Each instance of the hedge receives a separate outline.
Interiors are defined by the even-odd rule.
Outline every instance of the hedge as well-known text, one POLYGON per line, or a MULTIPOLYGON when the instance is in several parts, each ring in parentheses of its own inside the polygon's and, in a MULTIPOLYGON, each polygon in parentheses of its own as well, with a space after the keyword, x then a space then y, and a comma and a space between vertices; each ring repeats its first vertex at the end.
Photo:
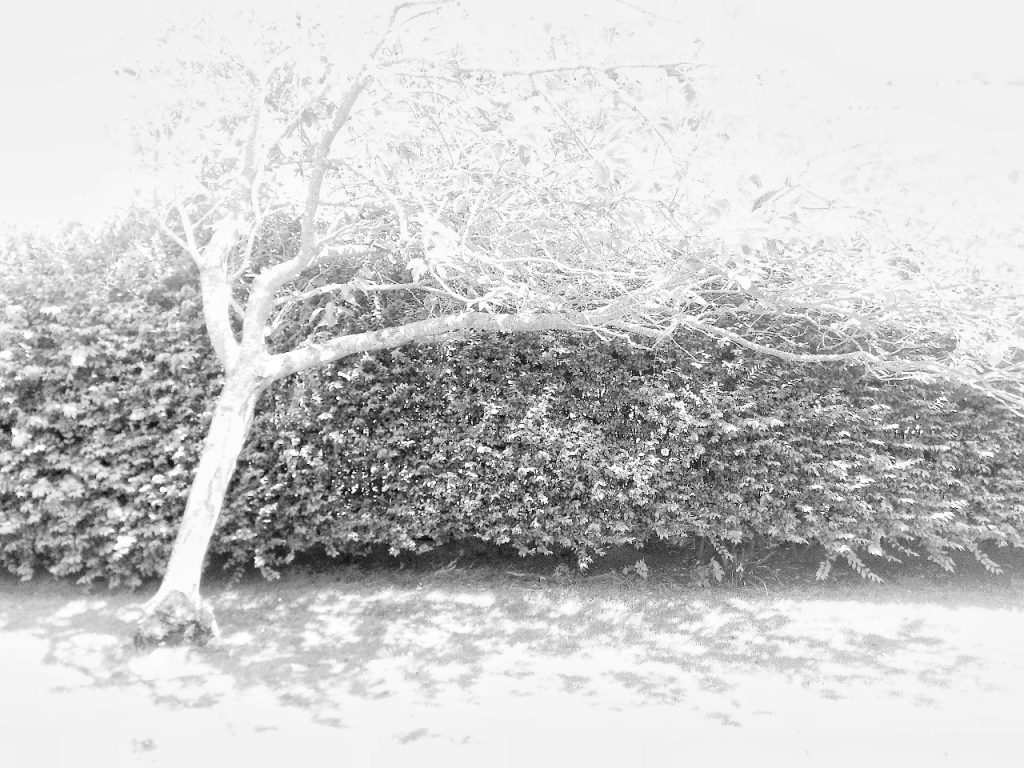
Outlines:
POLYGON ((914 385, 874 382, 851 370, 789 367, 732 350, 726 362, 719 347, 695 336, 681 349, 648 351, 586 337, 481 337, 441 347, 414 347, 372 356, 305 377, 266 415, 242 470, 241 508, 256 515, 225 520, 226 534, 260 541, 256 562, 273 567, 318 544, 334 553, 383 542, 400 551, 469 537, 512 546, 523 554, 573 550, 583 564, 606 546, 660 539, 676 543, 703 536, 726 558, 744 541, 797 542, 823 545, 826 566, 838 556, 866 576, 862 555, 884 556, 918 546, 944 567, 951 567, 948 550, 969 549, 991 567, 981 545, 1020 545, 1024 492, 1021 454, 1022 426, 977 397, 914 385))
POLYGON ((145 264, 135 252, 113 257, 149 228, 146 222, 130 218, 97 235, 75 228, 47 240, 23 236, 6 242, 2 267, 6 282, 0 290, 0 511, 0 561, 5 568, 26 578, 38 569, 86 581, 100 578, 134 585, 159 573, 169 554, 175 520, 180 514, 218 380, 215 362, 206 351, 200 305, 185 263, 145 264))
MULTIPOLYGON (((823 548, 822 577, 838 557, 866 576, 871 559, 921 550, 943 567, 952 567, 949 552, 966 548, 992 569, 985 547, 1020 545, 1024 525, 1024 424, 972 393, 908 382, 877 382, 848 367, 790 365, 696 336, 681 336, 654 351, 584 335, 544 334, 518 337, 487 335, 366 355, 277 384, 265 395, 210 551, 232 568, 255 564, 268 576, 302 552, 361 553, 372 547, 419 551, 468 537, 530 553, 574 552, 583 566, 608 546, 663 541, 682 544, 701 537, 725 563, 747 543, 807 542, 823 548)), ((140 262, 136 254, 113 258, 149 228, 145 220, 130 219, 97 236, 70 230, 54 243, 22 238, 5 250, 10 279, 0 292, 0 564, 25 578, 40 570, 84 581, 135 584, 161 574, 219 382, 186 261, 140 262)))

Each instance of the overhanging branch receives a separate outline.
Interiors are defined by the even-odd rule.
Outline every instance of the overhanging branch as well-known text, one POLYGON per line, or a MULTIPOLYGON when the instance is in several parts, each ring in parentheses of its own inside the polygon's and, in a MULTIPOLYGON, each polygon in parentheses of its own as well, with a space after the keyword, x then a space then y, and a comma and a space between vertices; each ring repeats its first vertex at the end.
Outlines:
POLYGON ((313 158, 302 217, 298 252, 295 256, 264 271, 253 281, 245 319, 243 344, 251 348, 262 348, 264 331, 275 295, 280 288, 296 278, 314 263, 318 255, 316 232, 316 215, 319 208, 324 179, 331 164, 330 156, 331 148, 342 127, 347 123, 359 98, 371 79, 371 68, 380 52, 391 38, 399 13, 409 8, 435 5, 435 2, 418 2, 414 0, 394 6, 388 19, 385 31, 379 36, 376 43, 341 97, 331 122, 317 144, 313 158))
POLYGON ((275 379, 333 362, 353 354, 399 347, 412 342, 423 342, 458 336, 468 331, 491 331, 511 333, 526 333, 553 330, 598 332, 605 330, 662 340, 670 336, 675 329, 686 328, 729 341, 757 353, 794 363, 807 364, 840 363, 862 365, 879 376, 892 375, 944 381, 971 388, 998 401, 1015 414, 1024 416, 1024 395, 1016 391, 998 388, 980 376, 935 361, 889 358, 863 351, 836 353, 801 353, 780 349, 748 339, 733 331, 706 323, 689 316, 674 317, 666 327, 624 314, 618 306, 588 312, 568 313, 532 313, 500 314, 470 311, 419 321, 384 329, 337 337, 266 358, 264 375, 275 379))
POLYGON ((281 296, 275 302, 275 306, 302 301, 326 295, 354 293, 378 293, 408 290, 435 294, 446 298, 450 295, 442 290, 417 282, 363 285, 348 282, 344 283, 334 283, 321 286, 298 293, 281 296))

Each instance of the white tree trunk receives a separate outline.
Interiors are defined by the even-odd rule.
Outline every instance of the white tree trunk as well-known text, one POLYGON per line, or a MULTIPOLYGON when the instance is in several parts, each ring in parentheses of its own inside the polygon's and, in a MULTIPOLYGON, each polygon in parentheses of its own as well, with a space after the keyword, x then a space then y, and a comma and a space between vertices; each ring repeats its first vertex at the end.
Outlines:
POLYGON ((218 398, 165 575, 156 594, 144 607, 145 614, 136 631, 135 641, 138 646, 185 640, 203 644, 217 632, 212 610, 200 598, 200 584, 205 556, 221 510, 226 493, 251 426, 256 402, 262 389, 262 381, 249 370, 236 369, 228 375, 218 398))

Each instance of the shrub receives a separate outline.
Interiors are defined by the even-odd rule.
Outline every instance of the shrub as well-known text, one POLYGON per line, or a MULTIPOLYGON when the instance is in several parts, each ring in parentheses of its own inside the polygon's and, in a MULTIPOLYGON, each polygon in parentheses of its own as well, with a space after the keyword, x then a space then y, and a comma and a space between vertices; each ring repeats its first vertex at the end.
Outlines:
POLYGON ((169 553, 174 521, 179 515, 216 384, 215 368, 205 350, 200 308, 184 263, 146 264, 130 246, 146 223, 132 217, 97 234, 73 228, 50 240, 28 236, 8 243, 4 265, 3 313, 0 328, 0 563, 27 579, 37 568, 87 581, 99 578, 135 585, 161 572, 169 553))
POLYGON ((816 543, 824 548, 823 576, 838 556, 866 576, 862 555, 892 556, 914 545, 948 568, 948 550, 969 549, 989 566, 982 544, 1020 545, 1024 492, 1019 448, 1023 425, 969 393, 863 379, 853 369, 796 367, 750 356, 697 337, 679 340, 684 347, 651 351, 591 338, 552 335, 528 337, 482 336, 437 347, 415 347, 374 355, 301 378, 267 410, 241 474, 241 505, 233 504, 224 524, 232 537, 257 543, 257 563, 269 569, 318 544, 334 554, 383 543, 396 550, 419 549, 467 537, 516 547, 523 554, 572 549, 584 564, 605 547, 660 539, 681 543, 700 536, 725 559, 750 541, 816 543))
MULTIPOLYGON (((587 336, 545 334, 519 337, 484 335, 362 356, 280 383, 265 395, 210 551, 232 567, 254 563, 269 576, 300 552, 357 553, 374 546, 417 551, 468 537, 530 553, 574 551, 582 565, 606 548, 625 544, 706 542, 720 566, 750 543, 816 543, 823 551, 822 577, 837 557, 867 576, 866 558, 899 555, 914 547, 948 568, 950 551, 967 549, 991 568, 984 546, 1020 545, 1024 522, 1024 424, 974 394, 911 382, 880 382, 843 367, 790 365, 698 336, 680 336, 655 351, 587 336)), ((132 243, 152 238, 152 224, 135 215, 98 234, 72 229, 49 241, 25 236, 6 244, 0 320, 0 565, 27 578, 40 568, 60 576, 137 585, 163 569, 220 378, 207 343, 189 266, 165 244, 138 250, 132 243)), ((382 323, 388 307, 366 305, 352 328, 382 323)))

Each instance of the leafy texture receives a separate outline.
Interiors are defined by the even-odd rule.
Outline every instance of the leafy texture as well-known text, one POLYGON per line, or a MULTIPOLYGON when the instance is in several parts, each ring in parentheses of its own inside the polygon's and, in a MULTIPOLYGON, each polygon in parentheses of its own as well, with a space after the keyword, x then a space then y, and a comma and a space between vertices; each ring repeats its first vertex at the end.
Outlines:
POLYGON ((1020 545, 1024 492, 1019 442, 1024 424, 1007 420, 994 405, 968 394, 865 379, 854 369, 792 366, 765 360, 697 336, 676 339, 683 346, 654 352, 619 343, 569 336, 519 338, 484 336, 468 341, 373 355, 302 379, 257 427, 257 442, 242 468, 245 525, 232 504, 224 529, 261 541, 258 561, 268 566, 288 561, 293 553, 324 545, 329 552, 358 551, 370 543, 421 551, 436 543, 471 537, 514 546, 521 554, 573 550, 583 565, 606 546, 663 539, 678 543, 701 537, 727 562, 744 543, 812 542, 868 576, 862 557, 898 554, 911 545, 947 568, 949 550, 970 549, 988 564, 979 547, 984 542, 1020 545))
MULTIPOLYGON (((300 552, 358 553, 371 546, 421 551, 447 541, 474 538, 527 553, 574 551, 582 565, 609 546, 662 539, 682 544, 699 538, 724 565, 748 543, 817 543, 824 553, 823 576, 837 557, 867 576, 870 557, 900 555, 909 546, 948 568, 950 550, 969 549, 988 565, 984 545, 1020 545, 1024 521, 1023 424, 977 394, 908 382, 879 382, 854 367, 790 364, 696 334, 682 334, 653 350, 592 336, 550 333, 521 337, 491 334, 358 356, 278 383, 266 393, 210 551, 235 567, 255 563, 269 576, 300 552)), ((11 242, 20 267, 4 296, 0 392, 0 563, 26 578, 36 571, 135 585, 162 572, 208 418, 207 405, 219 379, 184 263, 128 273, 121 261, 104 256, 145 231, 145 223, 126 221, 95 239, 70 231, 59 242, 11 242)), ((354 305, 352 328, 375 328, 403 305, 354 305)))
POLYGON ((75 229, 46 241, 30 237, 12 238, 4 250, 6 282, 0 324, 0 544, 5 567, 27 578, 40 566, 57 575, 138 584, 140 579, 156 575, 166 560, 174 521, 179 516, 218 374, 210 356, 203 353, 205 334, 196 293, 184 264, 143 264, 129 245, 148 225, 129 218, 97 236, 75 229))

